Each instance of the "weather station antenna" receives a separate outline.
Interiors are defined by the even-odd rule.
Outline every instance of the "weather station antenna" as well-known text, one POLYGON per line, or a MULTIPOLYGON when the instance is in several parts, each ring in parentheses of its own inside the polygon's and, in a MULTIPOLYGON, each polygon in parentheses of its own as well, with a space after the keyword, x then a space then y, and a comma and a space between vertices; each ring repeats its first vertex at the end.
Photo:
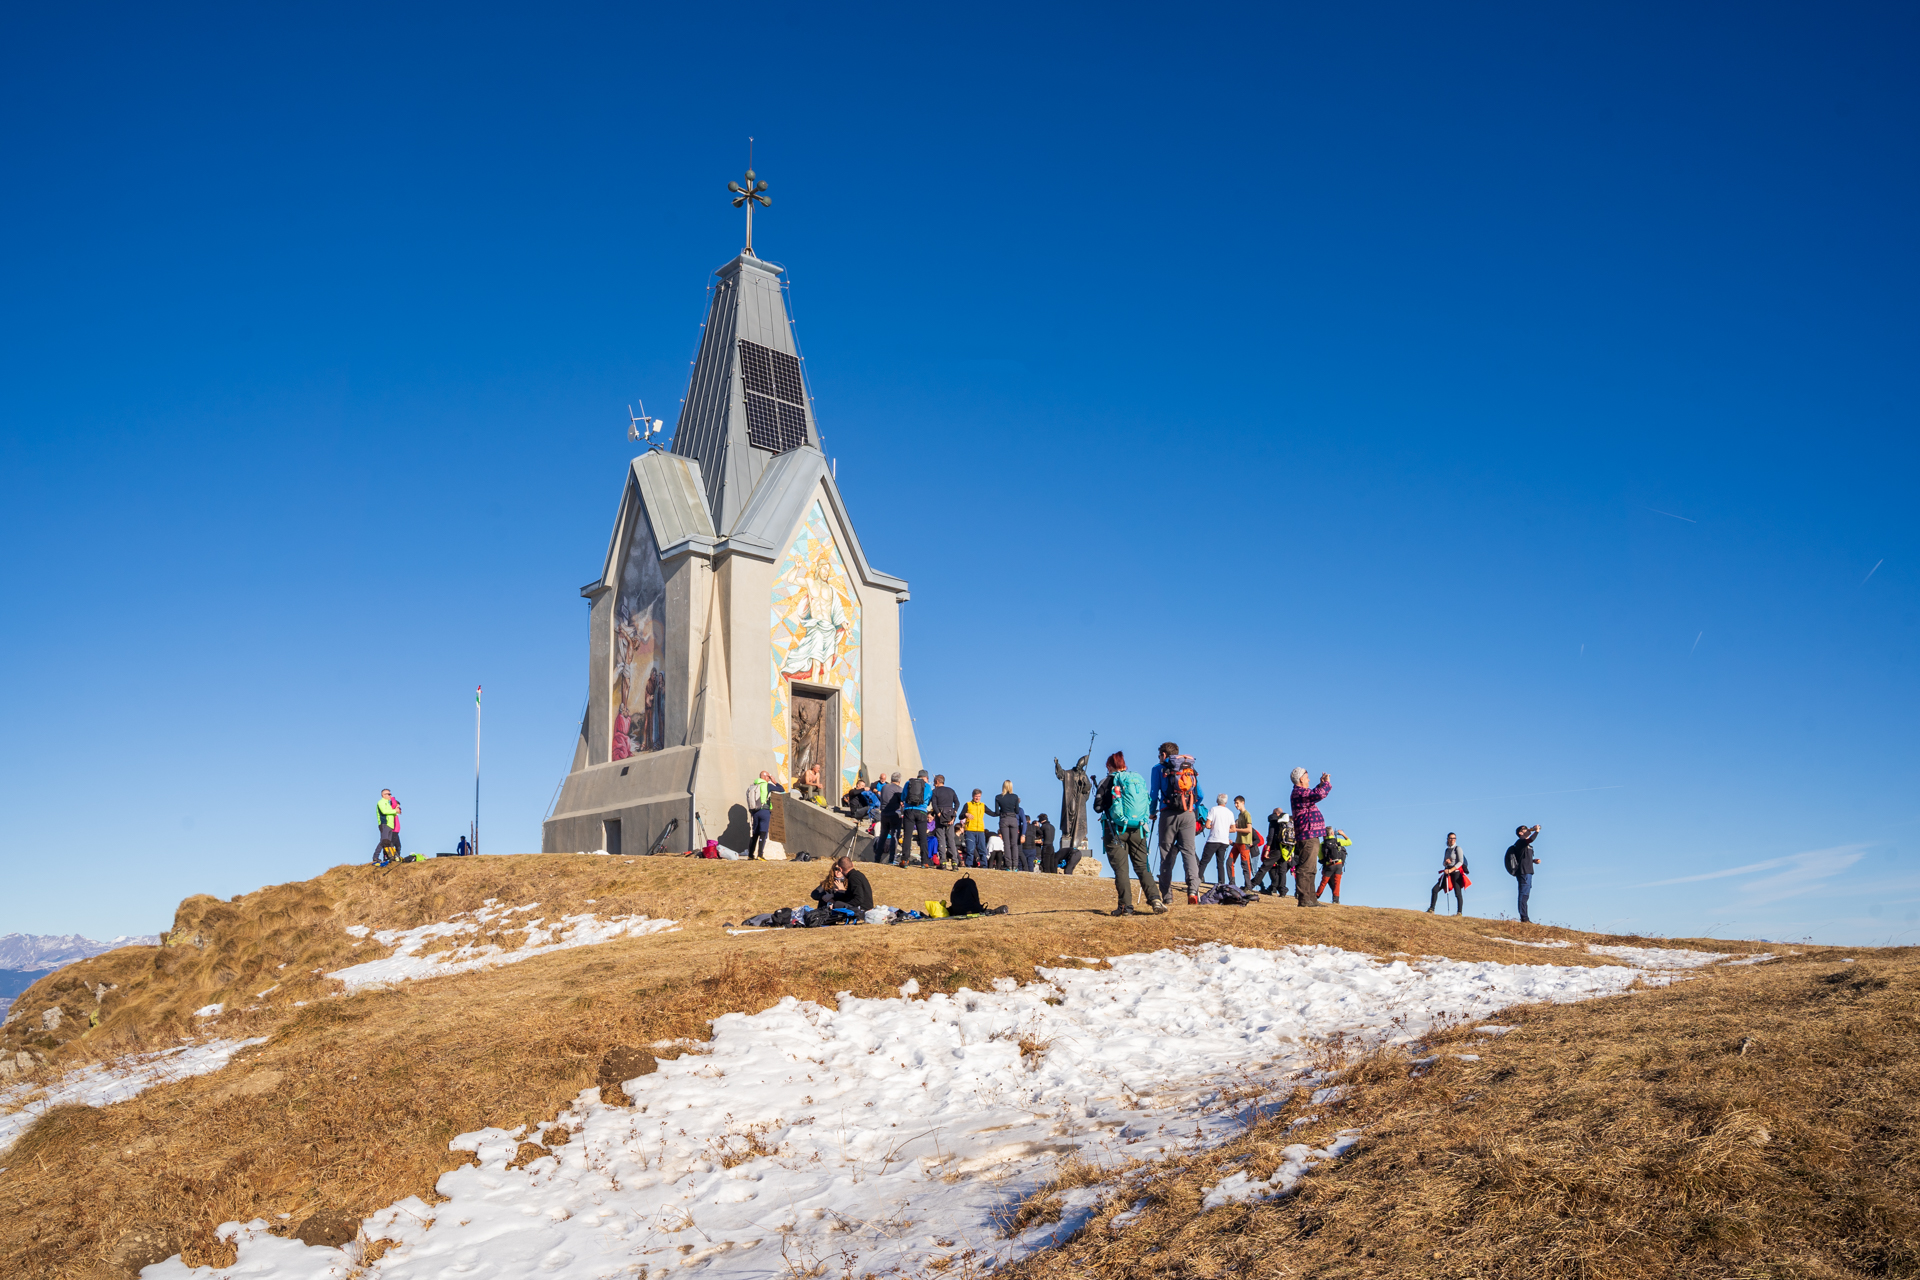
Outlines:
POLYGON ((633 405, 629 405, 630 422, 628 436, 629 442, 646 442, 663 431, 665 426, 664 419, 648 419, 643 400, 639 405, 639 413, 635 413, 633 405))
POLYGON ((744 251, 745 256, 755 256, 753 248, 753 211, 756 203, 763 208, 769 208, 771 203, 770 196, 766 195, 768 185, 765 180, 757 180, 752 164, 753 137, 749 137, 749 166, 745 171, 743 182, 728 182, 727 189, 735 195, 732 203, 735 208, 744 207, 746 212, 746 239, 744 251))

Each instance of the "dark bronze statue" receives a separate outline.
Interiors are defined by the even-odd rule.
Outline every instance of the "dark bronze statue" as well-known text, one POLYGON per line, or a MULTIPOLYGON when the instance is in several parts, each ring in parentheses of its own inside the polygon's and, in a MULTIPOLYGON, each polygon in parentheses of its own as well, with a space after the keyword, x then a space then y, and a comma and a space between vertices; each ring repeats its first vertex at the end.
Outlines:
POLYGON ((1063 770, 1058 759, 1054 758, 1055 773, 1062 785, 1062 797, 1058 826, 1063 860, 1087 838, 1087 824, 1086 807, 1093 785, 1087 771, 1090 755, 1083 755, 1070 770, 1063 770))

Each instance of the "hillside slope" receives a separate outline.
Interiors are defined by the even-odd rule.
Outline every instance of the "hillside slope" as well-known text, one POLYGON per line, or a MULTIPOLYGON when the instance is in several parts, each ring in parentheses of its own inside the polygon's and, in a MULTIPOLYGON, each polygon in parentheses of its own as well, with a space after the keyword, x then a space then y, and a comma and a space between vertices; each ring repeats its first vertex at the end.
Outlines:
MULTIPOLYGON (((708 1039, 719 1015, 768 1009, 787 995, 833 1007, 838 993, 897 1001, 904 983, 923 993, 982 991, 1071 957, 1318 944, 1379 956, 1441 956, 1513 966, 1618 966, 1578 943, 1645 946, 1645 939, 1599 938, 1489 921, 1356 906, 1303 912, 1282 900, 1244 908, 1177 908, 1168 917, 1108 918, 1109 882, 978 872, 987 901, 1011 900, 1009 916, 878 928, 731 933, 720 926, 804 897, 819 869, 803 865, 557 856, 449 860, 382 871, 356 866, 231 900, 188 898, 161 947, 123 949, 62 969, 21 996, 0 1053, 39 1055, 32 1077, 42 1084, 86 1062, 172 1047, 183 1038, 265 1039, 213 1074, 158 1085, 124 1103, 50 1110, 0 1161, 7 1215, 0 1219, 0 1271, 11 1276, 123 1276, 177 1252, 188 1265, 230 1265, 235 1248, 216 1234, 221 1223, 258 1219, 312 1243, 342 1243, 362 1217, 414 1195, 432 1204, 438 1177, 475 1159, 447 1148, 457 1134, 553 1121, 586 1089, 632 1079, 708 1039), (362 965, 443 964, 463 947, 553 945, 664 922, 678 928, 543 952, 516 963, 352 992, 331 974, 362 965), (368 934, 418 931, 395 948, 368 934)), ((1735 1009, 1776 999, 1777 974, 1833 971, 1831 952, 1811 952, 1760 966, 1704 970, 1697 981, 1628 997, 1634 1009, 1711 990, 1735 1009)), ((952 873, 869 867, 878 899, 906 906, 945 896, 952 873)), ((1889 952, 1872 960, 1883 982, 1854 1001, 1859 1011, 1911 1007, 1911 957, 1889 952)), ((1390 1146, 1383 1127, 1349 1160, 1322 1166, 1306 1183, 1332 1187, 1390 1146)), ((1623 1001, 1539 1007, 1572 1028, 1623 1001)), ((1024 1265, 1093 1268, 1070 1247, 1024 1265)), ((1698 941, 1712 951, 1751 955, 1754 945, 1698 941)), ((1267 1110, 1298 1118, 1284 1088, 1267 1110)), ((1164 1253, 1131 1265, 1163 1269, 1164 1253)))

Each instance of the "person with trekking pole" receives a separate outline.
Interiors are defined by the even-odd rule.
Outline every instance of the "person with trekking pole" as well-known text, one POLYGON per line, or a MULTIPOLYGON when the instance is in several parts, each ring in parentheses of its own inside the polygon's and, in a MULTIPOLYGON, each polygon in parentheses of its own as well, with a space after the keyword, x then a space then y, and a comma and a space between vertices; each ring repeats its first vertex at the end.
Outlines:
POLYGON ((1115 875, 1117 905, 1112 916, 1135 916, 1129 870, 1139 882, 1142 893, 1154 914, 1164 914, 1167 910, 1148 862, 1145 834, 1150 828, 1148 788, 1139 775, 1128 770, 1123 752, 1114 752, 1107 760, 1108 773, 1095 792, 1093 807, 1103 820, 1105 849, 1115 875))
POLYGON ((1304 767, 1296 767, 1291 774, 1293 785, 1290 804, 1293 820, 1295 839, 1294 871, 1296 905, 1302 907, 1316 907, 1320 904, 1314 890, 1320 847, 1326 832, 1325 820, 1317 806, 1330 792, 1330 775, 1324 771, 1320 776, 1318 787, 1307 788, 1309 773, 1304 767))
POLYGON ((1159 762, 1154 765, 1149 774, 1149 821, 1158 820, 1160 865, 1157 883, 1161 902, 1170 901, 1174 854, 1177 849, 1183 858, 1189 904, 1198 904, 1201 885, 1201 872, 1194 845, 1198 827, 1195 811, 1201 800, 1193 757, 1179 754, 1177 743, 1169 741, 1159 746, 1159 762))
POLYGON ((1470 884, 1467 864, 1463 852, 1457 843, 1457 834, 1449 832, 1443 856, 1443 863, 1430 897, 1429 913, 1433 913, 1441 896, 1446 893, 1453 893, 1456 901, 1456 916, 1464 914, 1463 889, 1470 884))

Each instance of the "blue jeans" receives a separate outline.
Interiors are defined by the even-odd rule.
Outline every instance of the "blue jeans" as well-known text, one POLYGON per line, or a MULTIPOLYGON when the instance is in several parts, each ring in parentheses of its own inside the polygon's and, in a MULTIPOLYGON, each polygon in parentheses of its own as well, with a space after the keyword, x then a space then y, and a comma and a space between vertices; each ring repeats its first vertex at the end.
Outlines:
POLYGON ((1531 889, 1532 873, 1526 873, 1517 877, 1518 883, 1518 906, 1519 918, 1521 922, 1529 922, 1528 906, 1531 889))
POLYGON ((986 833, 982 831, 966 831, 964 850, 966 865, 975 868, 984 867, 987 857, 986 833))

